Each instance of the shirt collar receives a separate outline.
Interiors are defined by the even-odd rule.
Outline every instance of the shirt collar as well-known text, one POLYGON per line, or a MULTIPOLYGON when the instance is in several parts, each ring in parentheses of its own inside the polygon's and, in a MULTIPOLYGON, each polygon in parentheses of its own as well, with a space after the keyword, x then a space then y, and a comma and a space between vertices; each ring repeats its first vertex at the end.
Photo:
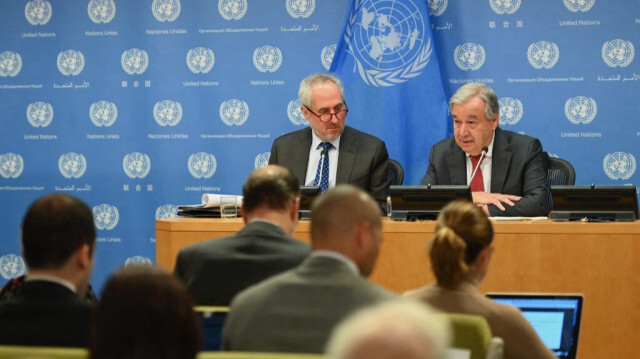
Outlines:
POLYGON ((334 259, 343 263, 347 265, 356 275, 360 275, 360 271, 354 261, 349 258, 341 253, 329 250, 313 250, 310 255, 312 257, 326 257, 334 259))
POLYGON ((30 275, 28 274, 25 279, 25 282, 32 281, 46 281, 56 283, 65 287, 69 289, 74 293, 77 293, 77 289, 75 285, 72 283, 66 280, 57 277, 45 275, 30 275))
POLYGON ((319 148, 320 143, 324 142, 328 142, 332 144, 335 149, 338 149, 340 143, 341 133, 338 137, 331 141, 324 141, 319 138, 312 129, 312 139, 311 150, 315 150, 319 148))

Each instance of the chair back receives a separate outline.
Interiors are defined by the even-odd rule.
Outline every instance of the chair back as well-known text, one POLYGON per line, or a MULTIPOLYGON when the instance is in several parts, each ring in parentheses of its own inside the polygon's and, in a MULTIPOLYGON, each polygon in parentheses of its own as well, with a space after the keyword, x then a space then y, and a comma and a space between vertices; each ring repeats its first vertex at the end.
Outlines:
POLYGON ((549 157, 549 165, 547 173, 548 175, 548 182, 549 186, 554 185, 575 185, 576 176, 574 167, 567 161, 563 159, 554 157, 549 157))
POLYGON ((390 185, 402 185, 404 180, 404 171, 402 165, 398 161, 391 159, 389 159, 389 171, 390 185))
POLYGON ((0 359, 85 359, 89 358, 89 352, 87 348, 64 347, 27 346, 6 345, 0 345, 0 359))
POLYGON ((502 358, 502 351, 503 343, 501 339, 492 337, 491 330, 485 318, 481 316, 465 314, 450 313, 446 315, 450 320, 454 333, 454 337, 452 347, 458 351, 462 350, 468 353, 468 358, 473 359, 498 359, 502 358))
POLYGON ((207 351, 217 351, 221 350, 222 340, 222 331, 229 311, 229 307, 223 306, 197 306, 193 308, 200 320, 202 326, 203 338, 203 346, 202 350, 207 351))

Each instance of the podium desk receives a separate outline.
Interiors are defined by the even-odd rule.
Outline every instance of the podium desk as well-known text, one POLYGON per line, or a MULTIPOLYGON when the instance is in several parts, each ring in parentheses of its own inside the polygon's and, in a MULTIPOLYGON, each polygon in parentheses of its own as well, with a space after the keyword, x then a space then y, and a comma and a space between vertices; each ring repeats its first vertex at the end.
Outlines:
MULTIPOLYGON (((554 222, 547 220, 532 221, 494 221, 494 251, 488 274, 480 288, 480 292, 546 292, 581 293, 585 296, 578 353, 579 359, 624 358, 640 358, 640 340, 637 333, 640 328, 640 222, 595 223, 573 222, 554 222)), ((427 253, 428 242, 434 231, 435 223, 431 221, 417 222, 396 222, 383 219, 383 241, 375 271, 369 280, 398 293, 434 282, 427 253)), ((156 261, 159 266, 172 270, 179 250, 185 246, 205 240, 233 234, 243 227, 242 219, 179 218, 156 220, 156 261)), ((310 239, 310 222, 300 221, 293 236, 307 243, 310 239)))

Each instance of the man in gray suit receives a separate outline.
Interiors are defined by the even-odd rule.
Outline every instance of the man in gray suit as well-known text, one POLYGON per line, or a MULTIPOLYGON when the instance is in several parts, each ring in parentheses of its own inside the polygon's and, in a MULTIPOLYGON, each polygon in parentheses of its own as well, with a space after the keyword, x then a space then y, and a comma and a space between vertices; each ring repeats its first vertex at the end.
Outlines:
POLYGON ((382 212, 386 212, 386 200, 390 183, 388 171, 388 153, 384 142, 377 138, 354 129, 345 125, 348 110, 344 97, 344 89, 340 80, 331 74, 314 74, 304 79, 300 84, 299 93, 302 114, 309 123, 310 127, 281 136, 273 142, 269 163, 281 165, 290 169, 302 184, 309 186, 320 186, 322 191, 341 183, 349 183, 364 189, 377 201, 382 212), (323 184, 323 175, 327 177, 323 184))
POLYGON ((378 209, 371 197, 360 189, 351 185, 339 185, 320 196, 312 206, 311 232, 313 252, 300 266, 251 287, 237 295, 232 304, 223 333, 224 350, 245 351, 299 352, 322 353, 334 326, 356 309, 396 297, 395 295, 371 283, 365 279, 373 271, 382 238, 381 222, 378 209))
POLYGON ((425 185, 471 185, 473 202, 481 206, 486 214, 492 216, 543 216, 547 214, 548 193, 547 176, 543 163, 542 145, 538 139, 498 128, 499 122, 499 106, 496 94, 492 89, 481 83, 470 83, 463 86, 453 95, 449 103, 451 113, 454 120, 454 136, 432 146, 427 173, 421 183, 425 185))
POLYGON ((245 227, 233 236, 215 239, 193 245, 183 249, 179 252, 175 269, 175 274, 184 281, 188 289, 194 296, 198 305, 228 306, 234 296, 243 289, 264 279, 296 266, 310 253, 310 245, 291 237, 298 220, 299 199, 299 185, 297 180, 289 170, 283 167, 271 165, 256 170, 250 174, 243 187, 243 203, 241 209, 245 227))

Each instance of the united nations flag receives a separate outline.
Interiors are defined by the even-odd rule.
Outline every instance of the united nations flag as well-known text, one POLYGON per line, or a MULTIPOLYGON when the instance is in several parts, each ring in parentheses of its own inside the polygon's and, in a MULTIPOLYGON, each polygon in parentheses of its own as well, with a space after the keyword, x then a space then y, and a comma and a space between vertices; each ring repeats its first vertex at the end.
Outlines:
POLYGON ((613 180, 628 180, 636 172, 636 161, 634 156, 630 153, 618 152, 614 152, 606 155, 603 161, 603 168, 607 176, 613 180))
POLYGON ((153 264, 152 260, 146 257, 140 256, 134 256, 127 258, 124 265, 126 266, 145 265, 153 265, 153 264))
POLYGON ((141 179, 146 177, 149 173, 151 168, 151 161, 149 155, 138 152, 128 154, 123 157, 123 169, 126 175, 132 179, 139 178, 141 179))
POLYGON ((93 124, 98 127, 109 127, 113 125, 117 119, 118 113, 117 106, 113 102, 105 101, 99 101, 92 104, 89 111, 90 118, 93 124))
POLYGON ((269 161, 270 156, 270 152, 259 153, 255 158, 254 163, 254 168, 257 169, 261 167, 267 166, 269 161))
POLYGON ((6 153, 1 155, 0 156, 0 175, 4 178, 18 178, 22 174, 24 167, 24 162, 22 156, 18 154, 12 153, 6 153))
POLYGON ((520 100, 509 97, 504 97, 499 100, 499 122, 502 126, 502 124, 514 125, 518 123, 521 119, 523 115, 523 106, 520 100))
POLYGON ((301 103, 299 99, 294 100, 290 101, 287 107, 287 112, 289 120, 295 125, 298 126, 308 125, 308 122, 301 112, 301 103))
POLYGON ((296 18, 307 18, 313 14, 315 7, 315 0, 286 0, 286 7, 287 11, 291 17, 296 18))
POLYGON ((114 0, 91 0, 88 5, 87 9, 88 15, 93 22, 97 24, 104 23, 108 23, 112 21, 115 16, 116 12, 116 6, 114 0))
POLYGON ((221 120, 228 126, 242 126, 247 120, 249 116, 249 109, 248 104, 244 101, 239 100, 235 99, 230 100, 222 102, 219 108, 219 112, 221 120))
POLYGON ((94 222, 97 229, 102 230, 110 230, 114 229, 117 225, 119 221, 119 211, 115 206, 107 204, 102 204, 93 208, 92 210, 94 218, 94 222))
POLYGON ((0 53, 0 77, 15 77, 20 71, 22 67, 22 60, 21 56, 17 53, 9 51, 4 52, 0 53))
POLYGON ((34 0, 28 2, 25 7, 25 16, 28 22, 32 25, 44 25, 48 23, 51 18, 52 14, 52 8, 51 4, 47 1, 41 0, 34 0))
POLYGON ((428 150, 435 142, 447 137, 449 125, 447 118, 447 104, 434 44, 426 0, 351 0, 342 38, 337 47, 330 71, 334 72, 344 83, 349 111, 348 124, 378 136, 385 141, 391 157, 401 162, 406 170, 407 183, 419 183, 426 170, 428 150))
POLYGON ((247 0, 218 0, 218 10, 221 16, 226 20, 238 20, 243 18, 247 10, 248 6, 247 0))
POLYGON ((24 274, 26 270, 26 266, 24 260, 20 256, 13 254, 8 254, 0 257, 0 275, 5 279, 12 279, 20 276, 24 274))
POLYGON ((81 178, 84 174, 87 168, 87 162, 85 156, 82 154, 72 152, 61 155, 59 158, 59 162, 58 163, 60 172, 64 177, 69 179, 74 178, 81 178))
POLYGON ((37 101, 39 102, 31 103, 27 108, 27 120, 32 126, 37 128, 40 127, 44 128, 50 125, 53 119, 54 114, 53 107, 48 103, 37 101))
POLYGON ((170 204, 169 204, 158 207, 156 210, 155 216, 156 220, 163 219, 173 218, 177 216, 178 208, 177 206, 170 204))

